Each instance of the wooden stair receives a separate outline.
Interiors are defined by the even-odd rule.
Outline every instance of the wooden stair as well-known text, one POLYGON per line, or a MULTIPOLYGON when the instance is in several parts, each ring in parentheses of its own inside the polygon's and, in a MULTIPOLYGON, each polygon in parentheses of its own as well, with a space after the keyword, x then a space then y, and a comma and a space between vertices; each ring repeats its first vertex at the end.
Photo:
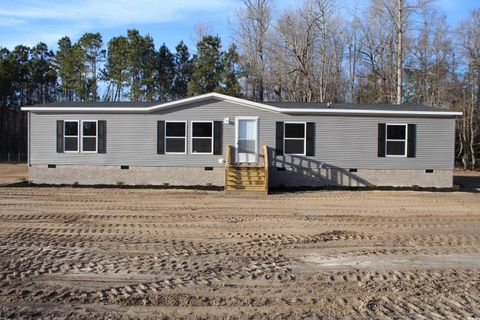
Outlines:
MULTIPOLYGON (((230 158, 231 150, 230 146, 227 146, 227 161, 225 169, 225 193, 233 195, 262 195, 268 194, 268 164, 268 159, 266 159, 263 166, 246 166, 232 165, 230 158)), ((267 151, 266 147, 264 147, 265 155, 267 151)), ((265 159, 268 156, 264 156, 265 159)))

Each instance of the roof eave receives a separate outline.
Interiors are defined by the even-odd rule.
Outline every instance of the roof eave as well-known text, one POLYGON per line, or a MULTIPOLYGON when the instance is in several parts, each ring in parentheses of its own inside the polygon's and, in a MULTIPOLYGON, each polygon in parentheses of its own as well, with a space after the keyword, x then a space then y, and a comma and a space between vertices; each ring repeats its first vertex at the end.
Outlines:
POLYGON ((421 115, 444 116, 460 116, 463 112, 445 111, 407 111, 385 110, 375 110, 335 109, 287 108, 281 108, 247 100, 216 93, 208 93, 202 95, 196 96, 152 106, 146 108, 118 107, 105 108, 101 107, 31 107, 33 106, 21 107, 22 111, 43 112, 121 112, 144 113, 148 113, 190 103, 198 102, 210 99, 216 99, 242 105, 277 113, 300 114, 337 114, 392 115, 421 115))

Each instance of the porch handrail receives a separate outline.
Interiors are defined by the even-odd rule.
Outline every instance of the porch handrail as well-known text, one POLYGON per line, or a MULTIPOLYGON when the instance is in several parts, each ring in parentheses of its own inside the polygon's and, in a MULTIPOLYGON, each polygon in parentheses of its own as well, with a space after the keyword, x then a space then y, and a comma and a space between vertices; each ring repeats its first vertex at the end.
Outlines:
POLYGON ((226 158, 225 163, 226 161, 226 167, 229 167, 231 164, 231 151, 232 149, 231 145, 227 145, 226 148, 226 158))
POLYGON ((269 166, 268 151, 268 147, 265 145, 263 145, 264 166, 265 178, 265 189, 268 193, 268 191, 269 185, 268 187, 269 181, 269 166))

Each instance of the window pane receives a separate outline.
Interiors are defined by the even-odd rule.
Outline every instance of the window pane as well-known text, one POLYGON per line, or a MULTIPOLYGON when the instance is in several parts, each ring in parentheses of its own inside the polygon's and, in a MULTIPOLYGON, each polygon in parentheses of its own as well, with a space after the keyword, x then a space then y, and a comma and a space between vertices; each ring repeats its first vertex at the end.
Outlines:
POLYGON ((238 140, 238 152, 241 153, 255 153, 255 150, 256 140, 238 140))
POLYGON ((210 138, 207 139, 203 138, 194 138, 192 141, 192 150, 195 154, 195 152, 200 153, 211 153, 212 151, 212 139, 210 138))
POLYGON ((304 138, 305 136, 305 125, 303 124, 299 124, 285 123, 285 137, 288 138, 304 138))
POLYGON ((238 139, 253 140, 255 140, 257 136, 256 124, 256 120, 249 120, 242 119, 238 120, 238 127, 239 125, 238 132, 238 139))
POLYGON ((65 121, 65 135, 77 136, 78 134, 78 123, 76 122, 69 122, 65 121))
POLYGON ((185 151, 185 138, 166 138, 166 152, 175 152, 184 153, 185 151))
POLYGON ((405 142, 403 141, 387 141, 387 155, 405 155, 405 142))
POLYGON ((65 140, 65 151, 78 151, 78 138, 76 137, 66 137, 65 140))
POLYGON ((304 140, 285 140, 285 153, 288 154, 304 154, 304 140))
POLYGON ((388 125, 387 128, 387 139, 405 139, 406 137, 406 126, 400 125, 388 125))
POLYGON ((193 130, 193 136, 196 137, 212 137, 212 123, 194 123, 192 124, 193 130))
POLYGON ((166 136, 171 136, 184 137, 185 135, 185 123, 183 122, 167 122, 166 125, 166 136))
POLYGON ((96 122, 82 122, 83 130, 83 136, 96 136, 96 122))
POLYGON ((96 138, 89 137, 85 137, 84 136, 82 145, 83 151, 96 151, 96 138))

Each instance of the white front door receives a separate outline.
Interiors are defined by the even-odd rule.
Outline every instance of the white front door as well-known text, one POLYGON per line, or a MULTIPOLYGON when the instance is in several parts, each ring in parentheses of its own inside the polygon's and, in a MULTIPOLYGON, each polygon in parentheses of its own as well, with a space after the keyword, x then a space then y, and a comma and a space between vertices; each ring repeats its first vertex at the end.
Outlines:
POLYGON ((258 147, 258 117, 236 117, 236 159, 237 163, 256 163, 257 159, 258 147))

